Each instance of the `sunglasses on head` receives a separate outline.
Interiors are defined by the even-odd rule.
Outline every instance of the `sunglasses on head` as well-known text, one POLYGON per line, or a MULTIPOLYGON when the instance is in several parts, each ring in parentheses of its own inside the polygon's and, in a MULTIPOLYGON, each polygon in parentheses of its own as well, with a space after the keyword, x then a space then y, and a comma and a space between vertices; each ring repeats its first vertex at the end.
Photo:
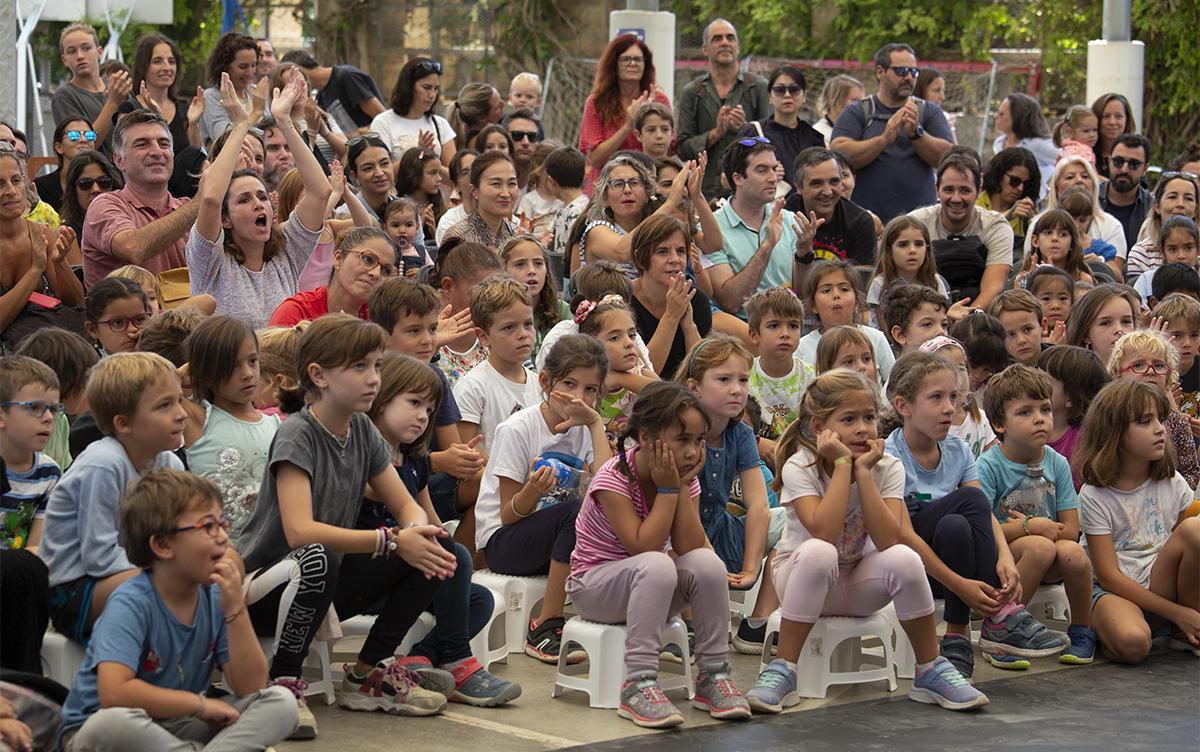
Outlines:
POLYGON ((764 137, 758 136, 749 137, 738 140, 737 143, 746 147, 752 147, 758 144, 771 144, 770 140, 764 137))
POLYGON ((509 135, 514 142, 527 141, 534 143, 539 142, 540 140, 536 131, 509 131, 509 135))
POLYGON ((109 190, 113 188, 114 182, 112 178, 108 176, 102 176, 94 178, 85 177, 79 178, 76 182, 77 187, 86 191, 92 189, 93 185, 98 185, 105 190, 109 190))
POLYGON ((803 87, 797 84, 787 85, 777 84, 771 87, 771 92, 778 96, 782 96, 787 95, 796 96, 804 91, 803 87))
POLYGON ((68 141, 74 142, 82 140, 93 142, 96 140, 96 133, 91 130, 84 131, 74 130, 70 130, 65 133, 68 141))
POLYGON ((355 148, 362 144, 366 144, 383 148, 388 148, 379 133, 370 132, 349 139, 346 144, 348 150, 355 148))
POLYGON ((443 67, 440 62, 427 60, 419 63, 415 66, 415 70, 425 75, 432 74, 437 74, 439 75, 443 73, 443 67))

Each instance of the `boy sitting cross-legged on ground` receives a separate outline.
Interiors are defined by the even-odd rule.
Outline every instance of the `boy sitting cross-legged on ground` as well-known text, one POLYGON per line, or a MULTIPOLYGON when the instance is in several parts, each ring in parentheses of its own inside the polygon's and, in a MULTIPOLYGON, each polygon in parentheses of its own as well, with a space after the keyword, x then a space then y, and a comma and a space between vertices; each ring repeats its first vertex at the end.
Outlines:
MULTIPOLYGON (((1079 542, 1080 528, 1079 505, 1067 460, 1046 445, 1053 425, 1052 384, 1046 372, 1015 363, 991 379, 984 394, 984 409, 1000 441, 982 455, 978 463, 981 486, 987 495, 1016 562, 1025 599, 1032 598, 1041 584, 1063 581, 1070 606, 1069 645, 1059 656, 1059 662, 1078 665, 1092 663, 1097 637, 1090 625, 1091 563, 1079 542)), ((1001 668, 1028 668, 1027 659, 1002 654, 994 655, 985 650, 984 657, 1001 668)))
POLYGON ((298 707, 290 691, 282 687, 267 687, 267 663, 246 612, 240 567, 230 555, 227 521, 222 516, 222 495, 210 481, 181 471, 166 469, 147 474, 126 496, 120 509, 120 526, 129 560, 141 570, 111 595, 112 605, 97 622, 84 662, 77 675, 64 708, 60 744, 66 752, 99 749, 157 750, 171 752, 190 750, 257 750, 284 740, 298 724, 298 707), (225 701, 205 697, 214 670, 219 668, 236 697, 225 701))

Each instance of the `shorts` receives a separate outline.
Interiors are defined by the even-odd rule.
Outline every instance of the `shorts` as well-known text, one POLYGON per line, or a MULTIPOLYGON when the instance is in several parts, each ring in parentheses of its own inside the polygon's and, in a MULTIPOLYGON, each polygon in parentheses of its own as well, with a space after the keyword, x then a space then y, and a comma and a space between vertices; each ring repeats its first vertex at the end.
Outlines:
MULTIPOLYGON (((1149 612, 1142 610, 1143 617, 1151 629, 1152 637, 1156 638, 1168 635, 1171 631, 1171 625, 1158 615, 1149 612)), ((1094 610, 1097 603, 1104 595, 1113 595, 1103 588, 1098 581, 1093 580, 1092 603, 1092 609, 1094 610)))
POLYGON ((76 580, 50 587, 50 597, 51 623, 59 633, 77 642, 86 646, 92 630, 87 625, 95 585, 98 579, 86 576, 76 580))
POLYGON ((433 508, 443 522, 461 519, 461 515, 457 510, 457 495, 460 482, 458 478, 450 474, 442 472, 434 472, 429 475, 427 488, 433 508))

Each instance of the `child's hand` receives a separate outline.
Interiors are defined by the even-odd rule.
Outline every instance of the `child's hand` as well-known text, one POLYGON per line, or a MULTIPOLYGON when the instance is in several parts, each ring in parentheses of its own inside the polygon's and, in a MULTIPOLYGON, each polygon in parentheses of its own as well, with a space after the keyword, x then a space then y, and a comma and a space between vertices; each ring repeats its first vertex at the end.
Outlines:
POLYGON ((964 579, 959 589, 954 591, 969 607, 985 616, 993 616, 1003 603, 997 590, 987 583, 978 580, 964 579))
POLYGON ((866 472, 870 472, 882 457, 884 453, 885 442, 884 439, 873 439, 868 441, 868 451, 854 460, 854 469, 866 472))
POLYGON ((820 456, 830 462, 833 462, 842 457, 850 458, 851 454, 850 450, 842 443, 838 435, 832 430, 827 429, 820 432, 817 438, 817 451, 820 456))
POLYGON ((469 308, 465 308, 457 313, 452 313, 452 305, 446 305, 439 314, 437 324, 437 331, 435 339, 435 348, 439 348, 454 341, 460 337, 473 331, 473 325, 469 308))
POLYGON ((476 448, 483 440, 483 434, 478 434, 466 443, 455 443, 445 450, 439 452, 439 466, 446 472, 461 480, 465 480, 471 478, 487 463, 476 448))
MULTIPOLYGON (((227 618, 235 614, 244 607, 243 582, 242 574, 239 568, 227 554, 216 565, 216 571, 210 576, 210 583, 218 586, 220 604, 227 618)), ((234 549, 230 548, 227 553, 234 549)))
POLYGON ((530 473, 522 490, 534 495, 534 499, 540 499, 543 495, 553 492, 557 487, 557 477, 554 469, 548 466, 544 466, 535 470, 534 466, 540 457, 534 459, 530 464, 530 473))
POLYGON ((33 748, 32 744, 33 736, 30 727, 14 717, 6 717, 0 721, 0 741, 16 752, 32 752, 33 748))
POLYGON ((563 421, 557 424, 554 429, 556 433, 562 433, 575 426, 589 426, 600 420, 599 414, 593 407, 583 400, 561 391, 554 391, 549 395, 549 399, 555 412, 565 417, 563 421))
POLYGON ((1050 344, 1055 345, 1065 344, 1066 339, 1066 324, 1065 320, 1059 320, 1051 330, 1048 320, 1043 319, 1043 325, 1044 329, 1043 336, 1044 340, 1050 344))
POLYGON ((672 279, 666 295, 666 305, 663 318, 678 322, 685 318, 691 319, 691 301, 695 294, 695 290, 692 281, 685 276, 681 274, 672 279))
POLYGON ((727 574, 727 579, 729 587, 733 589, 745 590, 749 588, 757 581, 759 572, 744 571, 734 574, 727 574))
POLYGON ((955 302, 948 310, 946 315, 951 321, 956 322, 964 318, 970 313, 971 309, 970 305, 972 298, 967 297, 955 302))
POLYGON ((1172 384, 1168 390, 1168 397, 1172 411, 1178 411, 1180 405, 1183 400, 1183 391, 1180 383, 1177 382, 1172 384))
POLYGON ((996 572, 1001 584, 1001 588, 997 595, 1001 604, 1011 602, 1019 602, 1021 597, 1021 589, 1019 573, 1011 556, 997 558, 996 572))
MULTIPOLYGON (((687 485, 701 473, 704 467, 704 461, 699 461, 688 471, 679 477, 679 481, 682 486, 687 485)), ((702 458, 706 457, 706 441, 702 439, 698 452, 698 456, 702 458)))
POLYGON ((645 447, 651 452, 650 461, 651 479, 658 488, 679 488, 682 482, 678 473, 673 450, 660 440, 655 440, 652 446, 645 447))
POLYGON ((214 729, 221 729, 231 725, 237 721, 240 716, 239 711, 223 701, 206 697, 196 717, 205 722, 214 729))
POLYGON ((1167 329, 1168 324, 1167 320, 1159 316, 1151 316, 1147 328, 1150 331, 1157 331, 1165 334, 1167 329))
POLYGON ((1188 421, 1193 437, 1200 440, 1200 419, 1191 416, 1185 415, 1188 421))
POLYGON ((1182 607, 1182 612, 1178 618, 1172 620, 1182 633, 1182 635, 1192 646, 1200 646, 1200 613, 1194 609, 1182 607))
POLYGON ((1029 519, 1027 527, 1031 534, 1047 538, 1052 541, 1057 541, 1060 531, 1058 523, 1044 517, 1033 517, 1029 519))
POLYGON ((457 562, 455 556, 439 544, 436 539, 449 535, 441 526, 429 524, 422 524, 396 531, 394 539, 396 544, 396 553, 405 561, 423 573, 427 579, 437 578, 443 580, 453 576, 457 562))
POLYGON ((437 145, 435 139, 435 134, 431 131, 420 128, 418 138, 418 147, 431 151, 435 150, 437 145))

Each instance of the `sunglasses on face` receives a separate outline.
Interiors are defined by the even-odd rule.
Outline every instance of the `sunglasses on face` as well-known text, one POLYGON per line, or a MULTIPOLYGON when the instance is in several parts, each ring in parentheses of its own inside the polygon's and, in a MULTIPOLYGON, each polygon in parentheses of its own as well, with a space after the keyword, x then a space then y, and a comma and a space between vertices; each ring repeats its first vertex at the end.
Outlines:
POLYGON ((68 141, 75 142, 82 140, 90 142, 94 142, 96 139, 96 133, 91 130, 84 131, 74 130, 70 130, 65 133, 68 141))
POLYGON ((108 176, 102 176, 94 178, 87 177, 79 178, 76 182, 76 186, 81 189, 87 191, 91 190, 94 185, 98 185, 104 190, 110 190, 114 187, 114 182, 112 178, 108 176))
POLYGON ((1136 159, 1129 159, 1117 156, 1110 156, 1109 158, 1112 166, 1117 169, 1121 169, 1127 166, 1131 171, 1135 171, 1141 168, 1145 163, 1145 161, 1136 159))
POLYGON ((1034 183, 1034 180, 1024 180, 1015 175, 1008 174, 1010 175, 1006 175, 1008 185, 1013 188, 1023 187, 1030 190, 1034 183))
POLYGON ((802 87, 796 84, 786 85, 777 84, 770 89, 777 96, 784 96, 786 95, 795 96, 805 91, 802 87))
POLYGON ((919 77, 920 73, 920 68, 915 66, 883 66, 885 70, 890 70, 894 71, 896 75, 902 78, 910 75, 915 79, 919 77))
POLYGON ((379 267, 381 276, 386 277, 394 276, 396 272, 396 267, 392 264, 382 263, 379 257, 374 253, 367 251, 362 251, 353 250, 346 252, 349 254, 358 255, 361 266, 366 270, 370 270, 379 267))
POLYGON ((143 313, 128 317, 116 317, 109 319, 92 322, 97 325, 106 324, 113 333, 120 333, 126 331, 131 325, 136 329, 141 330, 150 317, 149 313, 143 313))
POLYGON ((198 530, 202 530, 210 537, 214 539, 218 537, 217 532, 219 528, 227 533, 231 530, 232 524, 228 519, 222 518, 207 517, 199 522, 192 525, 177 527, 171 530, 172 533, 180 533, 198 530))
POLYGON ((22 407, 34 418, 41 418, 49 411, 54 417, 65 411, 66 407, 63 403, 51 402, 47 402, 39 400, 33 401, 12 401, 0 402, 0 407, 22 407))
POLYGON ((535 131, 514 131, 509 132, 510 137, 514 142, 527 141, 531 143, 535 143, 539 142, 538 133, 535 131))

